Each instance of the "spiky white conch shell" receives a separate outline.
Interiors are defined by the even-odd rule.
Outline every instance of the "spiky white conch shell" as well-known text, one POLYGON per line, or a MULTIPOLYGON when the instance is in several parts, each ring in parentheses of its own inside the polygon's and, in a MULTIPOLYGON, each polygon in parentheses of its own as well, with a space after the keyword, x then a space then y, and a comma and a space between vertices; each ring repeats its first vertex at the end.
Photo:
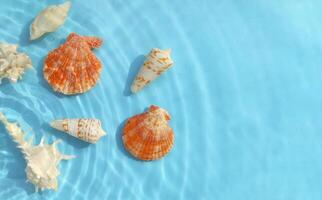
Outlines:
POLYGON ((103 129, 102 129, 100 120, 96 119, 58 119, 60 120, 55 120, 50 123, 50 125, 54 128, 67 133, 75 137, 87 142, 92 143, 96 143, 102 136, 106 135, 106 134, 103 129))
POLYGON ((163 50, 157 48, 153 48, 147 56, 145 61, 141 67, 135 79, 132 84, 131 89, 132 92, 135 93, 142 89, 145 86, 155 79, 168 69, 170 68, 173 63, 172 59, 170 57, 171 49, 163 50))
POLYGON ((41 190, 48 189, 57 190, 58 186, 57 178, 60 173, 57 167, 60 161, 64 159, 66 160, 75 157, 68 155, 63 155, 57 150, 55 145, 61 141, 56 140, 52 145, 44 144, 44 139, 42 138, 40 143, 37 147, 32 145, 32 137, 27 143, 24 139, 24 132, 20 128, 17 123, 10 123, 7 119, 4 114, 0 112, 0 121, 4 124, 6 129, 8 133, 17 144, 23 154, 26 161, 27 165, 25 170, 28 181, 36 186, 36 191, 41 190))
POLYGON ((35 18, 30 27, 30 40, 34 40, 40 37, 44 34, 49 32, 53 32, 56 30, 64 23, 71 5, 70 1, 65 2, 65 3, 57 5, 53 5, 49 6, 40 12, 35 18))
POLYGON ((17 45, 0 42, 0 82, 1 84, 1 80, 5 78, 9 79, 9 81, 14 83, 18 81, 22 76, 23 75, 25 70, 32 67, 31 61, 29 57, 25 53, 21 53, 17 52, 17 45))

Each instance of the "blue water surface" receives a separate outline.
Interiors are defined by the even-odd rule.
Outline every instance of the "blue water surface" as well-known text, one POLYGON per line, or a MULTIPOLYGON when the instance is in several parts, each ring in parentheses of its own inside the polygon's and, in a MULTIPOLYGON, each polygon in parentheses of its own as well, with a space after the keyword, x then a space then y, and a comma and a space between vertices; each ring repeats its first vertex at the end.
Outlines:
POLYGON ((322 200, 322 36, 322 1, 316 0, 149 0, 74 0, 66 23, 58 30, 32 42, 28 41, 29 25, 37 13, 50 4, 61 3, 61 0, 0 0, 0 40, 19 44, 19 50, 28 53, 32 60, 34 69, 28 71, 19 83, 11 84, 6 81, 0 86, 0 109, 12 120, 18 121, 29 137, 34 134, 37 143, 43 135, 47 143, 57 139, 63 140, 58 146, 61 153, 77 155, 75 159, 60 163, 59 191, 45 191, 36 194, 32 185, 26 182, 24 158, 1 125, 0 130, 0 199, 75 199, 166 200, 188 199, 197 200, 322 200), (60 45, 71 31, 84 35, 95 35, 104 39, 104 46, 94 51, 104 65, 100 80, 96 86, 84 95, 66 96, 54 93, 43 78, 42 70, 44 58, 50 50, 60 45), (168 110, 172 117, 170 123, 175 133, 175 142, 172 151, 160 161, 144 162, 133 159, 122 147, 121 132, 124 120, 133 115, 142 112, 152 103, 168 110), (134 96, 129 91, 129 86, 145 56, 153 47, 172 48, 173 67, 150 85, 134 96), (104 128, 108 134, 95 145, 90 145, 50 128, 48 122, 54 118, 93 117, 102 120, 104 128))

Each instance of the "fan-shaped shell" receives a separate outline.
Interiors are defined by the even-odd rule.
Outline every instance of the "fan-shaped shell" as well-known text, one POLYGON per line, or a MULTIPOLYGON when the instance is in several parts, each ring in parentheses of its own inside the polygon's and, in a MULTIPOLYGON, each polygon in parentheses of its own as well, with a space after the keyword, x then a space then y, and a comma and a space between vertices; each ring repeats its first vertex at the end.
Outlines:
POLYGON ((58 48, 51 51, 45 59, 43 73, 44 71, 44 77, 47 81, 52 87, 56 91, 68 95, 83 93, 89 90, 95 85, 99 78, 101 70, 101 63, 92 52, 90 48, 97 48, 103 43, 99 38, 86 36, 81 36, 74 33, 71 33, 68 37, 65 43, 58 48))
POLYGON ((54 128, 67 133, 75 137, 87 142, 92 143, 96 143, 102 136, 106 135, 106 134, 103 129, 102 129, 100 120, 94 119, 62 119, 60 120, 55 120, 51 122, 51 126, 54 128))
POLYGON ((135 157, 141 160, 155 160, 160 158, 167 154, 171 149, 173 145, 174 138, 173 131, 168 124, 168 120, 171 120, 168 112, 163 109, 153 105, 151 105, 147 112, 140 114, 134 116, 128 119, 125 125, 123 130, 123 134, 122 138, 125 149, 131 153, 135 157))

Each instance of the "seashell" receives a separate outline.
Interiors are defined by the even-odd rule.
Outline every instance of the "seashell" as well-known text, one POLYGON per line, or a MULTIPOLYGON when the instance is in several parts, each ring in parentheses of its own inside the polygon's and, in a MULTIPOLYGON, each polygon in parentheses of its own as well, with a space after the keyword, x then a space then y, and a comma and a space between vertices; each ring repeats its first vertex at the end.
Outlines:
POLYGON ((17 52, 17 45, 9 44, 0 42, 0 84, 2 79, 6 78, 10 81, 14 83, 18 81, 18 79, 21 79, 22 75, 23 75, 25 70, 32 67, 31 61, 27 54, 17 52))
POLYGON ((7 119, 4 114, 0 112, 0 121, 4 124, 6 129, 8 133, 11 137, 18 145, 18 147, 21 151, 27 163, 26 169, 25 170, 28 181, 34 185, 36 189, 36 191, 41 190, 48 189, 57 190, 58 186, 58 182, 57 178, 60 173, 58 168, 57 168, 61 160, 67 160, 75 157, 74 156, 68 155, 63 155, 57 150, 55 145, 61 141, 57 140, 50 145, 44 143, 44 138, 42 138, 40 144, 36 146, 32 146, 32 137, 27 143, 24 139, 24 133, 16 123, 10 123, 7 119))
POLYGON ((125 149, 131 153, 135 157, 141 160, 155 160, 160 158, 167 154, 171 149, 173 145, 174 137, 173 131, 168 124, 168 120, 170 120, 170 116, 167 111, 163 109, 153 105, 149 107, 148 111, 141 114, 136 115, 128 119, 124 127, 122 136, 123 142, 125 149))
POLYGON ((39 38, 46 33, 53 32, 56 30, 64 23, 71 5, 70 1, 65 2, 65 3, 57 5, 53 5, 49 6, 40 12, 35 18, 30 27, 30 40, 34 40, 39 38))
POLYGON ((157 48, 153 48, 147 56, 145 61, 141 67, 135 79, 132 84, 131 89, 132 93, 136 93, 140 90, 145 86, 155 79, 168 69, 170 68, 173 63, 173 62, 170 57, 171 49, 165 50, 161 50, 157 48))
POLYGON ((54 128, 67 133, 73 136, 82 140, 93 144, 97 142, 102 136, 106 135, 106 134, 103 129, 102 129, 100 120, 94 119, 62 119, 60 120, 56 120, 52 121, 50 125, 54 128))
POLYGON ((98 81, 101 70, 101 63, 92 52, 90 48, 96 48, 100 47, 102 43, 101 39, 95 37, 83 36, 78 35, 74 33, 71 33, 64 44, 50 52, 46 58, 44 64, 43 73, 44 71, 44 77, 47 81, 52 87, 56 91, 68 95, 83 93, 87 91, 93 87, 96 83, 98 81))

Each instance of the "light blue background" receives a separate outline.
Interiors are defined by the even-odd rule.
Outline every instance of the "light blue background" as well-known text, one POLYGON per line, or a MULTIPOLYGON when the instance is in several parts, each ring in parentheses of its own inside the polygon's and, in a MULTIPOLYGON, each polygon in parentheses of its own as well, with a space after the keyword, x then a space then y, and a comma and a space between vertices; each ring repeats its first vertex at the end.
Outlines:
POLYGON ((0 106, 10 119, 19 121, 29 136, 35 133, 37 143, 43 135, 48 143, 58 138, 64 140, 59 146, 60 152, 77 155, 76 159, 61 163, 58 192, 48 191, 35 194, 32 184, 25 183, 25 162, 1 124, 0 129, 0 199, 166 199, 267 200, 322 200, 322 194, 322 27, 322 1, 314 0, 175 0, 74 0, 67 22, 58 30, 34 42, 28 42, 28 28, 35 15, 47 5, 62 2, 45 0, 0 0, 0 40, 20 44, 20 50, 28 53, 33 61, 34 70, 28 71, 21 82, 14 84, 4 82, 0 88, 0 106), (94 53, 104 62, 100 82, 90 91, 82 95, 68 97, 54 93, 44 80, 42 75, 43 59, 51 49, 56 48, 72 31, 85 35, 95 35, 104 39, 104 45, 94 53), (172 117, 170 124, 175 132, 175 143, 171 152, 162 160, 151 162, 136 161, 124 151, 120 137, 123 122, 130 116, 144 111, 151 104, 156 104, 168 110, 172 117), (144 57, 152 47, 172 48, 173 67, 149 86, 136 95, 129 95, 129 86, 144 57), (108 134, 95 145, 89 145, 50 128, 47 123, 53 119, 64 117, 94 117, 101 119, 108 134))

